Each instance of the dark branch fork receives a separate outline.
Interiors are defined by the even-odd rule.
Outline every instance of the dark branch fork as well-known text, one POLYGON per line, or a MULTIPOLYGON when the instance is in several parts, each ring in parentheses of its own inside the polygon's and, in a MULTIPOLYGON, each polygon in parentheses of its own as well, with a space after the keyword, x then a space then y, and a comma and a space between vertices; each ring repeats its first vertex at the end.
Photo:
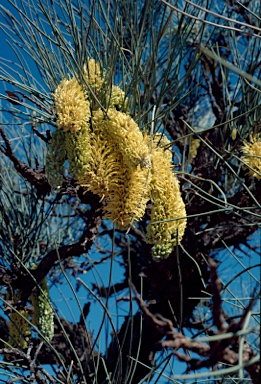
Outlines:
MULTIPOLYGON (((150 354, 150 359, 153 360, 155 353, 165 348, 172 348, 175 355, 182 361, 186 361, 193 370, 205 367, 211 367, 220 362, 235 365, 239 362, 239 353, 233 349, 233 345, 240 340, 236 333, 243 328, 245 318, 253 306, 257 298, 252 299, 238 322, 232 322, 229 326, 226 322, 222 305, 221 293, 222 289, 222 284, 217 272, 217 266, 213 259, 209 258, 210 274, 213 299, 213 305, 212 309, 213 319, 213 326, 217 327, 217 334, 235 333, 232 337, 211 342, 207 344, 184 336, 181 332, 177 332, 174 327, 172 321, 163 317, 159 314, 153 314, 138 293, 134 285, 131 286, 135 294, 135 298, 143 315, 145 324, 152 328, 153 332, 159 335, 159 339, 166 338, 157 342, 150 354), (181 348, 194 352, 207 359, 196 359, 180 354, 177 350, 181 348)), ((260 367, 258 363, 245 367, 252 379, 254 384, 259 384, 260 367)), ((243 349, 243 361, 246 362, 252 359, 256 355, 246 342, 243 349)))

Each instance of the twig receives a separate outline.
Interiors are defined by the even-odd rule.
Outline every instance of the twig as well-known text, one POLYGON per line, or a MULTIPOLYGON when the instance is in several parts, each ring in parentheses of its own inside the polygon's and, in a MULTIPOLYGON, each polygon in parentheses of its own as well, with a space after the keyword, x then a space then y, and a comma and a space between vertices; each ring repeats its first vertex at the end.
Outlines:
POLYGON ((35 126, 32 126, 32 129, 37 136, 42 140, 47 143, 49 143, 51 139, 50 131, 48 129, 46 133, 47 135, 47 137, 46 137, 41 133, 37 130, 35 126))
MULTIPOLYGON (((230 338, 220 340, 207 344, 184 336, 182 333, 175 331, 172 321, 164 318, 160 315, 151 313, 143 300, 138 294, 134 285, 132 283, 132 288, 135 294, 136 300, 145 318, 145 322, 153 328, 152 332, 157 332, 160 338, 166 338, 157 342, 154 349, 149 356, 150 360, 154 359, 155 352, 166 348, 170 348, 174 349, 173 353, 181 360, 189 363, 191 368, 195 370, 205 367, 211 367, 220 362, 227 364, 234 365, 238 364, 239 360, 239 354, 228 347, 234 339, 239 337, 236 334, 230 338), (209 357, 205 360, 193 359, 176 351, 181 348, 194 352, 203 357, 209 357)), ((220 295, 221 289, 221 283, 216 270, 216 263, 210 259, 211 277, 214 292, 213 295, 213 310, 214 324, 218 327, 219 333, 233 332, 233 330, 224 325, 225 321, 221 304, 221 299, 220 295)), ((252 378, 253 383, 258 383, 257 378, 260 369, 259 364, 256 363, 246 368, 252 378)), ((247 344, 244 348, 244 362, 249 361, 255 355, 252 349, 247 344)), ((236 325, 236 329, 240 330, 244 322, 240 320, 236 325)), ((250 304, 247 308, 247 313, 249 312, 250 304)), ((245 314, 241 317, 245 318, 245 314)), ((251 307, 253 305, 251 300, 251 307)))
POLYGON ((11 147, 9 140, 6 135, 4 129, 0 126, 0 133, 6 146, 0 146, 0 151, 8 157, 12 161, 15 168, 17 172, 27 180, 32 185, 36 187, 39 195, 44 196, 51 191, 51 187, 49 184, 45 174, 31 168, 27 165, 18 159, 14 154, 11 147))
MULTIPOLYGON (((257 34, 252 32, 245 31, 241 29, 234 27, 232 27, 211 22, 205 19, 203 21, 201 17, 194 16, 188 13, 183 11, 171 4, 164 0, 159 0, 171 9, 176 11, 181 14, 190 18, 215 27, 222 28, 226 30, 229 30, 241 33, 248 36, 260 38, 260 35, 257 34)), ((248 26, 251 28, 254 28, 250 26, 248 26)))
POLYGON ((97 198, 92 207, 88 213, 90 218, 87 226, 78 242, 67 245, 63 245, 56 249, 51 250, 43 259, 40 263, 37 269, 32 271, 30 276, 28 276, 28 280, 25 288, 24 285, 24 278, 18 279, 14 281, 14 286, 22 290, 24 292, 21 296, 21 303, 26 303, 27 300, 33 288, 47 275, 50 270, 58 260, 64 260, 73 256, 80 256, 84 253, 88 252, 92 246, 99 229, 101 223, 102 217, 102 205, 97 198))
POLYGON ((212 295, 213 307, 212 311, 213 315, 213 322, 215 326, 217 326, 219 333, 224 333, 227 331, 228 327, 227 323, 226 323, 222 307, 221 293, 222 289, 222 284, 220 279, 217 273, 217 265, 213 259, 209 258, 210 275, 211 281, 212 295))

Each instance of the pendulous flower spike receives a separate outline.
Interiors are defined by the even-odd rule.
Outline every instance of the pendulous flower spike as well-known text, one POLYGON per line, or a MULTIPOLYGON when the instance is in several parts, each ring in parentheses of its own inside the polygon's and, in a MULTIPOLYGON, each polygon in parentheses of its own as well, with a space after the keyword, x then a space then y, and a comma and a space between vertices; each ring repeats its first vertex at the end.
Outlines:
POLYGON ((122 167, 122 163, 120 158, 120 154, 116 152, 112 146, 108 145, 106 138, 102 133, 98 134, 91 133, 90 138, 90 157, 88 165, 85 168, 83 172, 79 173, 78 180, 79 184, 86 188, 93 193, 98 195, 103 200, 104 198, 108 199, 110 192, 119 182, 119 177, 122 167))
POLYGON ((52 307, 50 301, 49 295, 49 291, 46 278, 44 278, 39 285, 39 288, 37 286, 30 296, 32 304, 34 308, 33 323, 39 327, 39 330, 45 339, 50 342, 54 335, 54 316, 52 307))
POLYGON ((65 132, 65 139, 64 144, 67 156, 69 163, 69 169, 71 176, 77 180, 86 173, 90 159, 90 130, 89 123, 86 123, 81 126, 81 129, 74 133, 72 132, 65 132))
POLYGON ((169 150, 165 150, 161 145, 166 145, 168 141, 166 137, 160 141, 160 135, 156 135, 153 142, 152 157, 152 174, 150 188, 152 207, 150 222, 147 228, 147 242, 154 245, 152 249, 154 261, 163 258, 167 258, 177 244, 182 240, 186 226, 186 214, 185 205, 182 199, 180 192, 179 184, 177 179, 173 172, 171 154, 169 150))
POLYGON ((150 170, 141 168, 140 165, 134 170, 127 167, 123 162, 123 166, 118 176, 119 181, 111 190, 107 204, 104 209, 104 217, 109 219, 117 224, 121 229, 127 229, 129 225, 141 219, 144 215, 147 203, 149 199, 149 190, 150 170))

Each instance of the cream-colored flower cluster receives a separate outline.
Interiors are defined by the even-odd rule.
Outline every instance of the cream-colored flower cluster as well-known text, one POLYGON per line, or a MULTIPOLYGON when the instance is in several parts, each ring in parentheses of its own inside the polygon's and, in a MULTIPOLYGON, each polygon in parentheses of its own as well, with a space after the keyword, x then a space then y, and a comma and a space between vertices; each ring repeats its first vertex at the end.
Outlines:
POLYGON ((108 218, 117 224, 120 228, 128 228, 132 222, 140 220, 144 214, 146 205, 149 198, 150 163, 151 165, 149 149, 138 126, 130 116, 115 109, 110 108, 105 115, 101 110, 94 111, 93 115, 92 124, 93 132, 91 138, 91 160, 88 165, 88 170, 78 178, 78 182, 89 190, 98 195, 106 201, 104 209, 104 217, 108 218), (147 163, 143 162, 143 158, 147 159, 147 163))
POLYGON ((249 142, 245 141, 243 145, 242 150, 243 154, 242 159, 248 168, 249 170, 249 174, 259 179, 261 179, 261 138, 259 134, 254 134, 256 135, 250 135, 250 140, 249 142))
POLYGON ((138 126, 128 114, 120 112, 113 108, 110 108, 105 116, 103 112, 99 110, 94 114, 93 121, 93 126, 94 132, 101 133, 105 136, 106 140, 109 142, 122 154, 124 162, 131 168, 136 169, 139 164, 143 167, 144 159, 147 159, 148 167, 150 164, 150 154, 148 146, 145 142, 143 135, 138 126))
POLYGON ((151 221, 148 227, 148 242, 154 244, 153 255, 156 260, 166 257, 171 253, 174 247, 182 238, 186 224, 186 217, 185 207, 181 197, 178 182, 173 173, 171 152, 161 147, 170 144, 164 135, 158 135, 151 141, 150 137, 142 133, 137 124, 126 111, 128 100, 123 90, 117 86, 113 85, 105 98, 101 98, 106 104, 103 110, 97 100, 100 90, 104 97, 105 82, 99 65, 91 58, 85 67, 83 72, 88 89, 78 83, 76 79, 64 80, 59 84, 54 94, 55 109, 57 114, 57 130, 53 136, 47 160, 47 174, 52 185, 56 187, 61 180, 62 170, 65 160, 69 161, 69 171, 72 177, 76 179, 80 185, 100 197, 104 202, 104 217, 109 219, 121 228, 126 229, 144 216, 147 201, 152 201, 151 221), (94 91, 96 98, 94 102, 90 102, 94 91), (92 103, 92 112, 89 111, 92 103))
POLYGON ((46 172, 49 182, 53 188, 61 187, 63 181, 64 165, 65 161, 68 160, 72 177, 76 178, 82 173, 84 168, 90 159, 89 155, 90 139, 90 120, 91 116, 90 103, 88 99, 87 94, 77 80, 74 78, 69 80, 62 80, 58 86, 54 94, 54 99, 55 109, 57 116, 57 130, 53 132, 51 141, 47 155, 46 164, 46 172))
POLYGON ((58 129, 65 131, 75 132, 81 129, 82 126, 88 124, 90 117, 90 104, 81 86, 78 81, 74 78, 70 79, 64 79, 58 86, 54 94, 55 108, 57 116, 57 125, 58 129))

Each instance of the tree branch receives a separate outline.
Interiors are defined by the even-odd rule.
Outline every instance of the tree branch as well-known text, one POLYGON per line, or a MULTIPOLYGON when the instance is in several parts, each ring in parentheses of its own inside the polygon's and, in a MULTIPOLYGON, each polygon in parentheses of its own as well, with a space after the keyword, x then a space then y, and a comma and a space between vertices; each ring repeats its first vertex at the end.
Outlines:
POLYGON ((13 152, 11 147, 10 142, 5 133, 4 129, 0 126, 0 134, 2 137, 6 147, 2 146, 0 148, 1 152, 7 156, 12 162, 17 172, 27 180, 31 185, 35 186, 37 190, 37 194, 40 196, 44 196, 51 191, 51 187, 48 182, 46 175, 41 172, 37 170, 34 170, 18 159, 13 152))
POLYGON ((217 265, 212 258, 209 258, 210 276, 211 280, 210 285, 212 289, 212 296, 213 306, 212 310, 213 316, 213 324, 218 327, 217 328, 220 334, 221 333, 225 333, 228 328, 228 326, 225 320, 225 319, 222 307, 222 301, 221 297, 222 285, 221 281, 217 273, 217 265))
POLYGON ((98 197, 93 195, 93 202, 92 207, 88 213, 89 218, 90 216, 89 222, 86 228, 77 242, 67 245, 63 245, 56 249, 49 251, 47 255, 43 259, 38 266, 37 270, 32 270, 31 273, 32 277, 28 275, 27 279, 26 288, 24 285, 24 277, 18 277, 13 283, 14 288, 20 288, 23 292, 21 299, 22 304, 26 302, 33 288, 40 282, 41 282, 58 260, 64 260, 73 256, 80 256, 84 253, 88 252, 92 246, 99 229, 101 223, 102 217, 102 204, 99 200, 98 197))
MULTIPOLYGON (((167 348, 175 349, 174 353, 178 356, 179 359, 188 362, 193 370, 205 367, 210 367, 215 365, 219 362, 235 365, 239 362, 239 353, 233 350, 229 346, 234 339, 239 337, 236 334, 230 338, 222 340, 218 340, 208 344, 200 342, 184 336, 181 332, 177 332, 174 328, 172 321, 163 317, 159 314, 153 314, 148 308, 141 297, 138 294, 136 288, 132 285, 136 300, 143 314, 145 323, 150 327, 154 328, 154 332, 159 335, 159 338, 166 338, 157 342, 150 354, 150 361, 154 358, 155 352, 167 348), (205 360, 189 358, 178 353, 176 350, 182 348, 194 352, 203 357, 209 357, 205 360)), ((213 313, 214 319, 213 324, 219 328, 217 333, 236 332, 242 329, 243 323, 241 320, 235 325, 229 328, 224 325, 225 321, 223 315, 221 304, 220 290, 221 290, 220 280, 217 273, 215 263, 210 261, 211 274, 212 284, 214 292, 213 297, 213 313)), ((247 344, 244 348, 243 359, 244 362, 249 361, 255 355, 252 349, 247 344)), ((252 378, 253 383, 257 384, 257 374, 260 368, 255 365, 246 368, 252 378)), ((249 305, 247 310, 249 311, 249 305)))

